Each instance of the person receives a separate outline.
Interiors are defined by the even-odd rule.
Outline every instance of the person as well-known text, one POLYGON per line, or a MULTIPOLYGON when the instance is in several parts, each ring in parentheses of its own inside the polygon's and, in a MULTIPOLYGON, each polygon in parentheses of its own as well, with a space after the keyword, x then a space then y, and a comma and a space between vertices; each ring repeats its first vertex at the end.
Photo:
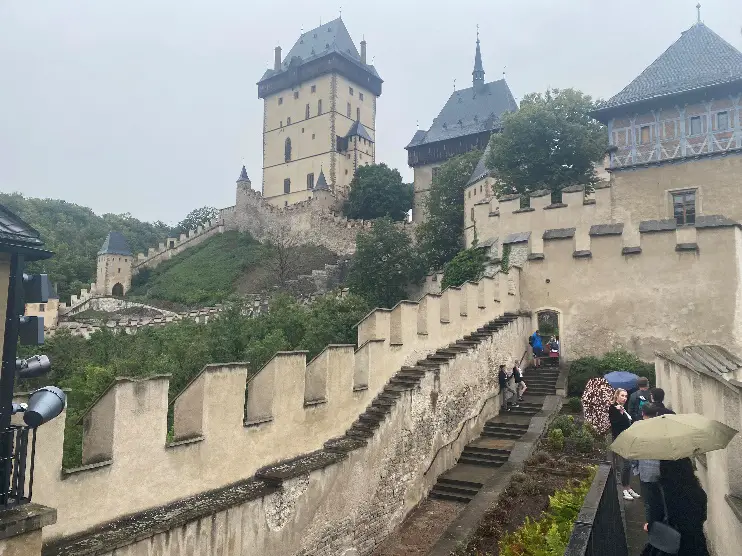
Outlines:
POLYGON ((529 339, 529 343, 532 347, 534 358, 534 367, 539 368, 541 363, 540 359, 543 355, 543 345, 541 337, 537 330, 531 335, 529 339))
MULTIPOLYGON (((644 500, 646 524, 656 521, 662 521, 665 515, 662 495, 659 489, 660 467, 660 460, 638 460, 638 473, 640 481, 640 487, 641 495, 644 500)), ((645 420, 658 416, 659 412, 658 406, 649 402, 642 407, 642 418, 645 420)))
POLYGON ((502 410, 506 411, 510 411, 510 407, 508 405, 509 398, 514 394, 513 389, 509 387, 509 383, 510 377, 506 371, 506 366, 503 364, 499 366, 498 380, 502 397, 502 410))
POLYGON ((631 417, 634 422, 638 421, 642 419, 642 406, 646 403, 650 403, 649 380, 645 377, 640 377, 638 380, 638 390, 632 393, 629 399, 628 410, 631 417))
MULTIPOLYGON (((680 548, 676 556, 709 556, 703 525, 707 518, 707 496, 694 472, 690 458, 684 458, 676 461, 660 460, 660 475, 659 482, 667 511, 668 524, 680 533, 680 548)), ((650 522, 644 528, 650 532, 654 522, 650 522)))
POLYGON ((650 397, 653 404, 657 407, 658 411, 658 415, 675 414, 675 412, 664 405, 665 391, 661 388, 656 388, 650 389, 650 397))
POLYGON ((560 349, 559 340, 559 336, 554 336, 551 342, 551 351, 555 352, 558 354, 560 349))
POLYGON ((518 398, 518 402, 523 401, 523 395, 527 389, 527 386, 523 379, 523 373, 520 367, 518 362, 515 362, 512 372, 515 380, 515 388, 518 398))
MULTIPOLYGON (((629 395, 625 389, 619 388, 614 393, 609 408, 609 419, 611 426, 611 431, 614 442, 620 434, 631 426, 632 422, 632 418, 626 410, 625 405, 629 395)), ((630 500, 641 497, 630 487, 631 462, 623 458, 614 451, 614 467, 616 471, 620 476, 624 500, 630 500)))

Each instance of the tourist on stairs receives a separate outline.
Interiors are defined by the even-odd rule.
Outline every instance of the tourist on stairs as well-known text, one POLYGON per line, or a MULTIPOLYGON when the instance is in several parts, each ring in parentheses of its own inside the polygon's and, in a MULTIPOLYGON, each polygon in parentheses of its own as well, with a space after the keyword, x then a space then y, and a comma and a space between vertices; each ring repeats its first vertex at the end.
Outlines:
POLYGON ((544 356, 542 339, 537 330, 529 337, 529 343, 532 348, 534 359, 534 367, 539 368, 541 363, 540 357, 544 356))
MULTIPOLYGON (((632 420, 625 407, 628 396, 626 389, 618 388, 614 393, 609 409, 609 418, 611 426, 611 431, 614 442, 621 433, 631 426, 632 420)), ((621 484, 623 489, 623 496, 625 500, 631 500, 641 497, 630 487, 631 462, 623 458, 614 452, 614 469, 617 474, 620 473, 621 484)))
POLYGON ((523 373, 517 361, 513 368, 512 373, 515 379, 515 389, 517 393, 518 397, 518 401, 523 401, 523 395, 527 389, 527 385, 523 380, 523 373))

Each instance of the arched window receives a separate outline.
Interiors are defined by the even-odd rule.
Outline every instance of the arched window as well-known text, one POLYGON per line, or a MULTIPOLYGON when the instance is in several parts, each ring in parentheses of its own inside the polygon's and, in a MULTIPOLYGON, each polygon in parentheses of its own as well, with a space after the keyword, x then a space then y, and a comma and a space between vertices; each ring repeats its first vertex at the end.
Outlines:
POLYGON ((291 142, 290 138, 286 138, 285 143, 285 162, 290 162, 291 160, 292 153, 291 142))
POLYGON ((309 119, 310 115, 310 106, 307 102, 305 109, 305 119, 309 119))

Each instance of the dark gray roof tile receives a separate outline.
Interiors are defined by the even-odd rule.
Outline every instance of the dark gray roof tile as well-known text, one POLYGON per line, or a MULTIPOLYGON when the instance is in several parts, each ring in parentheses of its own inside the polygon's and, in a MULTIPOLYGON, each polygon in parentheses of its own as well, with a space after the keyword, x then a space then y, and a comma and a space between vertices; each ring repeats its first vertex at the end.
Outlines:
POLYGON ((676 229, 677 225, 675 219, 666 219, 662 220, 649 220, 640 222, 640 226, 639 229, 640 233, 654 232, 667 231, 671 231, 676 229))
POLYGON ((562 239, 566 239, 573 238, 575 234, 576 228, 562 228, 560 229, 551 229, 544 231, 543 236, 543 240, 562 239))
POLYGON ((516 193, 514 194, 506 194, 499 197, 499 201, 502 202, 511 201, 516 199, 520 199, 521 195, 516 193))
POLYGON ((583 192, 584 190, 585 189, 583 185, 573 185, 562 189, 562 193, 566 193, 583 192))
POLYGON ((738 226, 738 223, 721 215, 700 215, 696 217, 695 226, 697 228, 722 227, 727 227, 738 226))
POLYGON ((127 256, 131 256, 132 254, 126 239, 120 232, 112 231, 108 235, 97 255, 107 254, 111 254, 127 256))
POLYGON ((543 189, 535 191, 534 191, 530 193, 530 197, 533 198, 537 198, 545 196, 551 194, 551 191, 547 189, 543 189))
POLYGON ((513 233, 508 235, 503 242, 503 245, 508 244, 512 244, 528 242, 530 238, 531 232, 529 231, 527 232, 521 232, 513 233))
POLYGON ((350 137, 357 136, 365 139, 370 142, 374 142, 372 138, 363 124, 359 121, 354 121, 354 122, 345 137, 350 137))
POLYGON ((589 233, 590 236, 622 235, 623 231, 624 225, 623 223, 616 223, 612 224, 607 224, 595 225, 591 226, 589 233))
POLYGON ((480 158, 468 181, 467 186, 469 186, 481 180, 489 175, 489 171, 486 165, 486 160, 489 154, 490 150, 490 145, 489 142, 483 154, 480 158))

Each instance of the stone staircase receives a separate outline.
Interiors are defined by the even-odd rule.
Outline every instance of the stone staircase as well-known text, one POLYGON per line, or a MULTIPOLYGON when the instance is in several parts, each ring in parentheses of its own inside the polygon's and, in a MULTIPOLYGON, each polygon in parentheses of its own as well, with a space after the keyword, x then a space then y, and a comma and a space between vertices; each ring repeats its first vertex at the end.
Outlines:
POLYGON ((467 503, 473 499, 481 488, 508 459, 516 441, 522 437, 528 430, 531 418, 541 410, 546 395, 555 395, 559 369, 542 367, 538 369, 531 367, 524 372, 524 379, 528 387, 523 401, 516 407, 493 418, 486 422, 481 435, 466 446, 454 467, 440 476, 429 497, 467 503))

